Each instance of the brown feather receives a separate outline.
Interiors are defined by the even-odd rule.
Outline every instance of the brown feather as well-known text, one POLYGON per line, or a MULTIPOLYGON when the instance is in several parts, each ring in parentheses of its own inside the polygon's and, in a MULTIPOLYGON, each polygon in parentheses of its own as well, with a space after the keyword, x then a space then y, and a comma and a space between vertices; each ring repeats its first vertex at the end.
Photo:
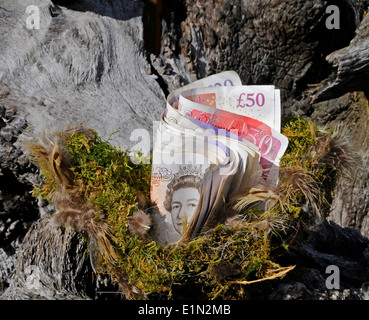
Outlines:
POLYGON ((128 218, 128 223, 129 229, 133 234, 137 234, 142 236, 144 235, 150 230, 152 223, 150 216, 141 210, 137 210, 132 216, 128 218))
POLYGON ((57 212, 53 219, 56 224, 68 226, 78 231, 84 231, 95 240, 101 252, 107 260, 112 262, 116 257, 113 247, 110 241, 113 237, 110 227, 100 211, 99 213, 92 205, 87 203, 83 196, 83 186, 79 182, 75 182, 73 173, 70 169, 71 161, 70 157, 62 142, 66 135, 79 132, 90 134, 89 131, 81 127, 70 128, 60 133, 47 135, 44 130, 43 135, 38 138, 37 142, 29 141, 24 143, 24 148, 29 151, 32 161, 40 168, 42 173, 49 178, 54 180, 56 187, 52 196, 52 200, 57 210, 57 212))

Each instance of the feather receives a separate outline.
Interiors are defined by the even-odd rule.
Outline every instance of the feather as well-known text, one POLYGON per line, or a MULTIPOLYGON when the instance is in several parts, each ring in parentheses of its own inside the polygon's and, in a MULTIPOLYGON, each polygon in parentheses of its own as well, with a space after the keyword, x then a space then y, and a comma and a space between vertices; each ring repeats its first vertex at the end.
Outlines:
POLYGON ((233 207, 236 211, 240 211, 246 208, 258 203, 263 202, 268 206, 277 202, 279 198, 277 194, 273 191, 267 188, 263 187, 252 187, 249 192, 244 195, 239 195, 238 198, 235 198, 233 207))
POLYGON ((113 247, 110 241, 113 237, 110 227, 102 213, 98 211, 91 205, 86 202, 83 195, 83 188, 79 183, 74 181, 74 176, 72 171, 70 170, 71 160, 67 150, 63 144, 63 139, 68 135, 75 133, 83 133, 88 135, 89 130, 80 127, 70 128, 58 134, 46 133, 44 130, 42 135, 35 141, 28 141, 24 142, 24 147, 30 154, 31 158, 36 165, 40 168, 43 175, 54 181, 55 189, 50 196, 54 204, 57 211, 53 218, 55 224, 68 226, 78 231, 85 231, 94 240, 104 257, 109 261, 113 261, 116 257, 113 247))
POLYGON ((355 144, 355 140, 351 138, 351 135, 349 130, 344 124, 340 123, 334 127, 333 134, 324 136, 319 138, 317 145, 313 148, 312 153, 317 155, 316 162, 320 165, 325 165, 335 170, 340 174, 350 177, 362 161, 356 145, 355 144))
POLYGON ((142 236, 146 234, 150 229, 152 224, 151 217, 143 211, 141 210, 137 210, 132 216, 128 218, 128 223, 129 229, 133 234, 137 234, 142 236))

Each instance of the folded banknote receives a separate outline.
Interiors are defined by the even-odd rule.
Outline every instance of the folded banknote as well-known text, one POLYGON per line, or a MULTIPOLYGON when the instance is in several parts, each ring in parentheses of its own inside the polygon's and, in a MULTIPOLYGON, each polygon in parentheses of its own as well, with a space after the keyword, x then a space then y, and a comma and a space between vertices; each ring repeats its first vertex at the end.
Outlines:
POLYGON ((280 106, 279 91, 272 86, 244 86, 236 72, 226 71, 194 82, 175 90, 168 95, 166 106, 156 130, 153 151, 151 185, 151 200, 156 204, 155 227, 155 235, 158 242, 166 244, 188 241, 227 219, 226 205, 235 195, 248 193, 251 188, 262 180, 270 184, 277 183, 279 162, 288 145, 288 139, 280 133, 280 106))

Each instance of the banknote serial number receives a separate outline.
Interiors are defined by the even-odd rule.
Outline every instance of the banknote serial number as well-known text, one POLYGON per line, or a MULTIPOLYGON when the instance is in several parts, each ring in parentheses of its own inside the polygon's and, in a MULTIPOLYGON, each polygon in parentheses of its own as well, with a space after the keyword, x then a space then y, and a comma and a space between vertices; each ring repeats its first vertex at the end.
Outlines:
POLYGON ((263 93, 257 93, 255 96, 255 93, 241 93, 238 99, 238 103, 237 108, 254 107, 254 106, 263 107, 265 103, 265 97, 263 93))

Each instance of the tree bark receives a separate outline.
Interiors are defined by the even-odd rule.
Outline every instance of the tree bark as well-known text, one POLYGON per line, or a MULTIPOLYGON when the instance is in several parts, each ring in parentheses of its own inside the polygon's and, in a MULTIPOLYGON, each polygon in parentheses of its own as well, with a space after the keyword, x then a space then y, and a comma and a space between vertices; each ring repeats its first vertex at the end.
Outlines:
POLYGON ((317 102, 320 101, 337 98, 348 92, 359 91, 369 92, 369 85, 366 80, 369 73, 369 15, 366 15, 356 32, 355 38, 351 41, 349 46, 345 47, 330 54, 326 57, 327 61, 337 69, 324 83, 322 87, 315 96, 314 100, 317 102))
POLYGON ((170 88, 223 70, 234 70, 238 72, 244 84, 273 84, 281 90, 284 110, 289 108, 291 98, 300 96, 308 84, 318 83, 330 75, 331 68, 325 60, 326 55, 349 44, 361 19, 364 10, 369 5, 369 1, 278 1, 254 1, 186 0, 185 6, 177 8, 177 14, 167 19, 163 36, 161 56, 153 62, 165 77, 170 88), (327 15, 326 10, 329 4, 338 5, 340 12, 340 29, 328 30, 326 26, 327 15), (185 15, 179 10, 186 10, 185 15))

